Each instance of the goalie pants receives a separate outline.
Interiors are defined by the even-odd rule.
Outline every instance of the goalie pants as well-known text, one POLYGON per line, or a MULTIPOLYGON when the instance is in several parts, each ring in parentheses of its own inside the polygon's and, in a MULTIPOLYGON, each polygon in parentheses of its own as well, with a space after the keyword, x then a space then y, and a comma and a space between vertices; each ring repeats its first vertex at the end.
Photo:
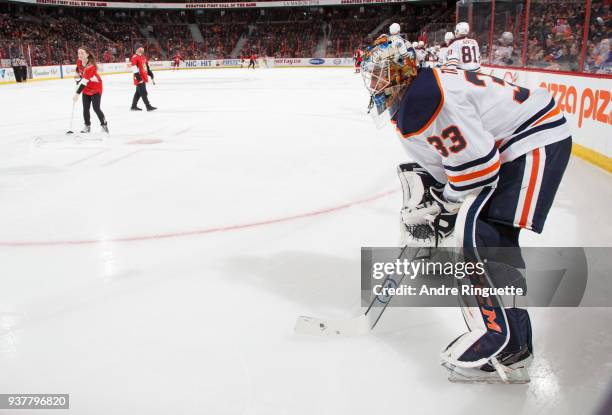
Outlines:
POLYGON ((100 92, 95 94, 91 95, 82 94, 83 112, 84 121, 85 125, 91 125, 90 114, 90 107, 92 106, 101 124, 105 124, 105 116, 100 107, 101 101, 101 96, 100 92))
POLYGON ((470 208, 465 222, 463 247, 518 247, 518 235, 521 228, 541 233, 549 211, 566 168, 571 153, 572 139, 569 137, 565 139, 534 150, 510 162, 502 164, 496 188, 485 187, 476 198, 470 208))
MULTIPOLYGON (((463 231, 463 242, 464 252, 470 257, 476 257, 480 262, 484 259, 511 266, 515 270, 526 267, 519 249, 519 234, 521 229, 529 229, 537 233, 541 233, 567 165, 571 153, 572 141, 570 137, 534 150, 516 159, 501 166, 497 188, 486 187, 482 189, 468 208, 463 231), (484 247, 513 247, 517 249, 505 250, 495 255, 495 250, 483 250, 484 247)), ((516 308, 505 308, 500 298, 495 296, 487 298, 474 297, 479 313, 470 313, 467 308, 461 307, 470 331, 480 327, 485 330, 485 334, 466 350, 459 360, 468 361, 477 361, 482 357, 499 355, 519 359, 533 352, 531 337, 531 324, 527 310, 516 308)), ((485 266, 487 270, 486 285, 494 285, 494 281, 499 281, 504 276, 489 265, 485 266)), ((494 370, 486 364, 482 369, 488 371, 494 370)))

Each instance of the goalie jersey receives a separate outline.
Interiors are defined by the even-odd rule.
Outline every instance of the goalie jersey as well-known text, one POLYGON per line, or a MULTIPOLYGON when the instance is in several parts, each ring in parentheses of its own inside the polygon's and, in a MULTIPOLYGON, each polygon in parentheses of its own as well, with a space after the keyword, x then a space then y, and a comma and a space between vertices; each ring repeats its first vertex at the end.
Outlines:
POLYGON ((501 164, 511 161, 535 149, 567 138, 571 135, 564 116, 547 90, 540 88, 530 90, 478 72, 449 69, 421 69, 402 97, 397 113, 392 118, 407 153, 441 183, 445 183, 444 195, 451 201, 461 200, 469 193, 484 186, 496 186, 501 164))

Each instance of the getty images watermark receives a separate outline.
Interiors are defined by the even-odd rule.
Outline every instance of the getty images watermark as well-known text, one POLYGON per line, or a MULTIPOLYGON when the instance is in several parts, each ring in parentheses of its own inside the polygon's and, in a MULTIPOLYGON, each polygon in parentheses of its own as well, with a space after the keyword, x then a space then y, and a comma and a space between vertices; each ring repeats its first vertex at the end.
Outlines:
POLYGON ((457 307, 460 300, 476 296, 485 298, 493 296, 520 298, 529 306, 540 307, 612 307, 612 296, 606 295, 612 288, 612 281, 609 277, 609 271, 612 267, 612 247, 592 247, 482 248, 465 250, 457 248, 395 248, 361 248, 361 290, 362 306, 368 307, 375 297, 380 303, 394 307, 457 307))
POLYGON ((422 284, 418 286, 405 284, 397 285, 388 282, 387 276, 392 275, 413 281, 418 277, 434 277, 453 278, 460 280, 467 278, 471 280, 475 278, 484 284, 486 280, 486 259, 482 261, 435 261, 423 259, 413 260, 398 258, 390 262, 373 262, 372 267, 372 278, 379 282, 372 287, 373 294, 377 296, 451 296, 466 295, 488 297, 494 295, 514 295, 523 296, 526 292, 522 286, 507 285, 502 287, 498 287, 469 284, 433 286, 426 284, 422 284))

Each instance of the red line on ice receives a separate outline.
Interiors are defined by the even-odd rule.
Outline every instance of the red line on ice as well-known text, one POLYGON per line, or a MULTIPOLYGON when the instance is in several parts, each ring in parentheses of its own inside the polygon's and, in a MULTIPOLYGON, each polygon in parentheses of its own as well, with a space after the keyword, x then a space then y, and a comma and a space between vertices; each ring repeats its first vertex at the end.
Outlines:
POLYGON ((164 239, 224 232, 239 230, 291 221, 304 218, 322 215, 349 208, 353 206, 364 204, 383 198, 399 191, 399 189, 387 191, 362 199, 328 208, 272 219, 248 223, 186 231, 147 235, 119 237, 105 240, 93 239, 74 240, 28 241, 0 241, 0 246, 11 247, 59 246, 64 245, 82 245, 115 242, 131 242, 164 239))

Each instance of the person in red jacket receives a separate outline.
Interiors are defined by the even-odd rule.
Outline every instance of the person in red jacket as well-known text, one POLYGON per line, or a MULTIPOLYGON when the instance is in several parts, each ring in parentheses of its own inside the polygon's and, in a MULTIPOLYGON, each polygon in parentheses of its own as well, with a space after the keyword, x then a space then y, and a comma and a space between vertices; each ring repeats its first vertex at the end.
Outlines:
POLYGON ((173 70, 178 70, 180 66, 180 63, 182 59, 182 56, 177 52, 174 57, 173 60, 173 70))
POLYGON ((257 59, 257 57, 255 53, 252 53, 250 57, 250 59, 249 64, 247 69, 253 67, 251 68, 255 69, 255 63, 257 59))
POLYGON ((97 68, 94 55, 84 46, 79 48, 78 52, 79 60, 83 63, 82 78, 78 83, 78 87, 72 101, 76 102, 81 94, 82 96, 84 122, 85 126, 81 133, 87 133, 91 132, 90 109, 92 105, 104 132, 109 133, 107 122, 105 116, 100 107, 103 88, 102 80, 100 76, 97 72, 97 68))
POLYGON ((137 106, 138 102, 141 97, 145 104, 147 111, 152 111, 158 109, 151 105, 148 99, 148 93, 146 87, 149 77, 153 80, 154 76, 148 64, 148 62, 144 54, 144 48, 140 46, 132 57, 131 61, 134 85, 137 87, 133 99, 131 109, 133 111, 141 111, 142 109, 137 106))

